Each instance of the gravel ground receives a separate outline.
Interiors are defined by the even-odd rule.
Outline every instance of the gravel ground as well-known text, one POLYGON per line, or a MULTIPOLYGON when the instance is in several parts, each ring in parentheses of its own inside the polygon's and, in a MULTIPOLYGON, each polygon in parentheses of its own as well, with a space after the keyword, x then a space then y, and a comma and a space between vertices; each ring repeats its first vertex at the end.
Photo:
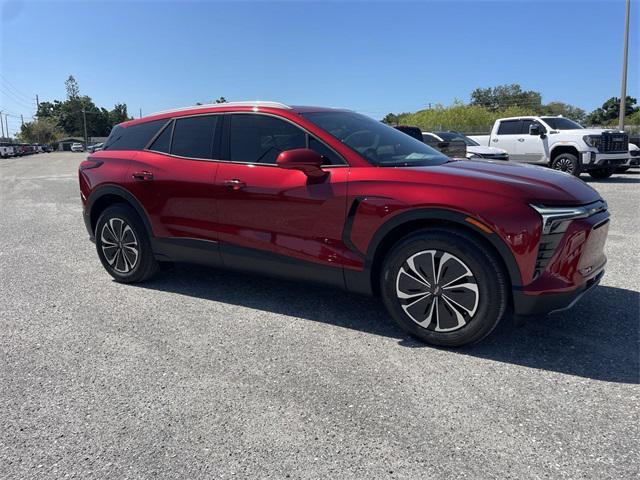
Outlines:
POLYGON ((336 478, 637 478, 640 472, 639 308, 640 174, 618 175, 606 181, 592 182, 609 203, 612 219, 607 249, 610 264, 602 285, 585 296, 573 310, 517 326, 507 320, 482 344, 457 351, 427 347, 409 338, 391 323, 378 301, 338 291, 191 266, 179 266, 138 287, 115 284, 101 266, 82 222, 76 171, 83 154, 55 153, 0 161, 0 478, 336 478))

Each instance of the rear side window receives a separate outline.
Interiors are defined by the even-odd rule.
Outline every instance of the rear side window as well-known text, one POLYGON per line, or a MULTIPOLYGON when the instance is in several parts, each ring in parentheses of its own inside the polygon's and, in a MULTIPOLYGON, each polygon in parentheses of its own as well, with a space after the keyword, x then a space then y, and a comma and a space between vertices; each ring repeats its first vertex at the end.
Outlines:
POLYGON ((230 160, 239 162, 275 164, 278 154, 283 151, 300 148, 306 148, 306 135, 304 131, 285 121, 270 116, 247 114, 236 114, 231 116, 229 146, 230 160))
POLYGON ((218 116, 211 116, 200 116, 177 119, 173 129, 173 138, 171 146, 171 154, 190 158, 213 159, 213 151, 214 137, 218 116))
POLYGON ((164 129, 149 148, 151 150, 164 153, 169 153, 171 148, 171 141, 173 129, 173 123, 171 123, 164 128, 164 129))
POLYGON ((103 150, 139 150, 143 149, 162 127, 167 123, 166 119, 133 125, 128 127, 116 126, 112 131, 104 146, 103 150))
POLYGON ((520 128, 521 120, 507 120, 505 121, 501 121, 498 130, 497 135, 507 135, 520 134, 521 132, 520 128))

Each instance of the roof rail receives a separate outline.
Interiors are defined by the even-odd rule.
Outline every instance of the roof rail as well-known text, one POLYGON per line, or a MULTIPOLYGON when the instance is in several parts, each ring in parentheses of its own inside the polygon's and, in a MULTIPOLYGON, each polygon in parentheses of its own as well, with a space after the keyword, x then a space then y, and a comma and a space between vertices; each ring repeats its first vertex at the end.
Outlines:
POLYGON ((165 110, 153 113, 147 116, 152 116, 161 114, 200 109, 218 108, 238 106, 261 107, 287 109, 291 109, 291 107, 283 103, 270 101, 261 101, 258 100, 254 101, 239 101, 220 103, 214 103, 191 106, 165 110))

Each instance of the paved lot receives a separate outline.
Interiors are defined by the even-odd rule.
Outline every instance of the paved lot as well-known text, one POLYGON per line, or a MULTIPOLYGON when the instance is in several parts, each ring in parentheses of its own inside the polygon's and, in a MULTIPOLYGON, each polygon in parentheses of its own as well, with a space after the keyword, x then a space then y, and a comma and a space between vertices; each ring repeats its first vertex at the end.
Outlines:
POLYGON ((408 338, 389 321, 378 301, 337 291, 183 265, 142 286, 119 286, 103 270, 83 225, 75 170, 84 154, 56 153, 0 161, 0 478, 247 478, 637 478, 640 466, 639 308, 640 174, 623 175, 592 184, 608 200, 613 217, 608 244, 609 266, 603 283, 570 312, 516 326, 507 321, 481 345, 454 351, 426 347, 408 338))

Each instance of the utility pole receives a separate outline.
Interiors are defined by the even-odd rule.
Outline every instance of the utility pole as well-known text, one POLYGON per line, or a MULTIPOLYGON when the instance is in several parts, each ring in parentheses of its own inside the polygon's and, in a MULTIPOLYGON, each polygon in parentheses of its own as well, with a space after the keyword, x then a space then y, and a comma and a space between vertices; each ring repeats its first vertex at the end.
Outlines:
POLYGON ((21 116, 21 126, 24 126, 24 121, 22 113, 21 116))
MULTIPOLYGON (((8 114, 5 114, 5 120, 6 134, 7 138, 10 138, 8 123, 8 114)), ((1 117, 0 120, 1 122, 1 117)))
POLYGON ((39 99, 38 94, 36 94, 36 98, 37 110, 39 110, 39 99))
POLYGON ((2 136, 3 139, 5 137, 4 130, 4 125, 2 123, 2 110, 0 110, 0 124, 2 136))
POLYGON ((142 110, 140 107, 139 112, 139 118, 143 117, 142 116, 142 110))
POLYGON ((625 113, 626 107, 626 86, 627 76, 628 54, 629 23, 630 21, 630 0, 626 0, 625 28, 624 39, 623 60, 622 71, 620 104, 619 119, 619 129, 624 130, 625 113))
POLYGON ((83 106, 82 110, 84 126, 84 133, 85 145, 85 149, 88 145, 87 127, 86 118, 86 112, 84 107, 83 106))

